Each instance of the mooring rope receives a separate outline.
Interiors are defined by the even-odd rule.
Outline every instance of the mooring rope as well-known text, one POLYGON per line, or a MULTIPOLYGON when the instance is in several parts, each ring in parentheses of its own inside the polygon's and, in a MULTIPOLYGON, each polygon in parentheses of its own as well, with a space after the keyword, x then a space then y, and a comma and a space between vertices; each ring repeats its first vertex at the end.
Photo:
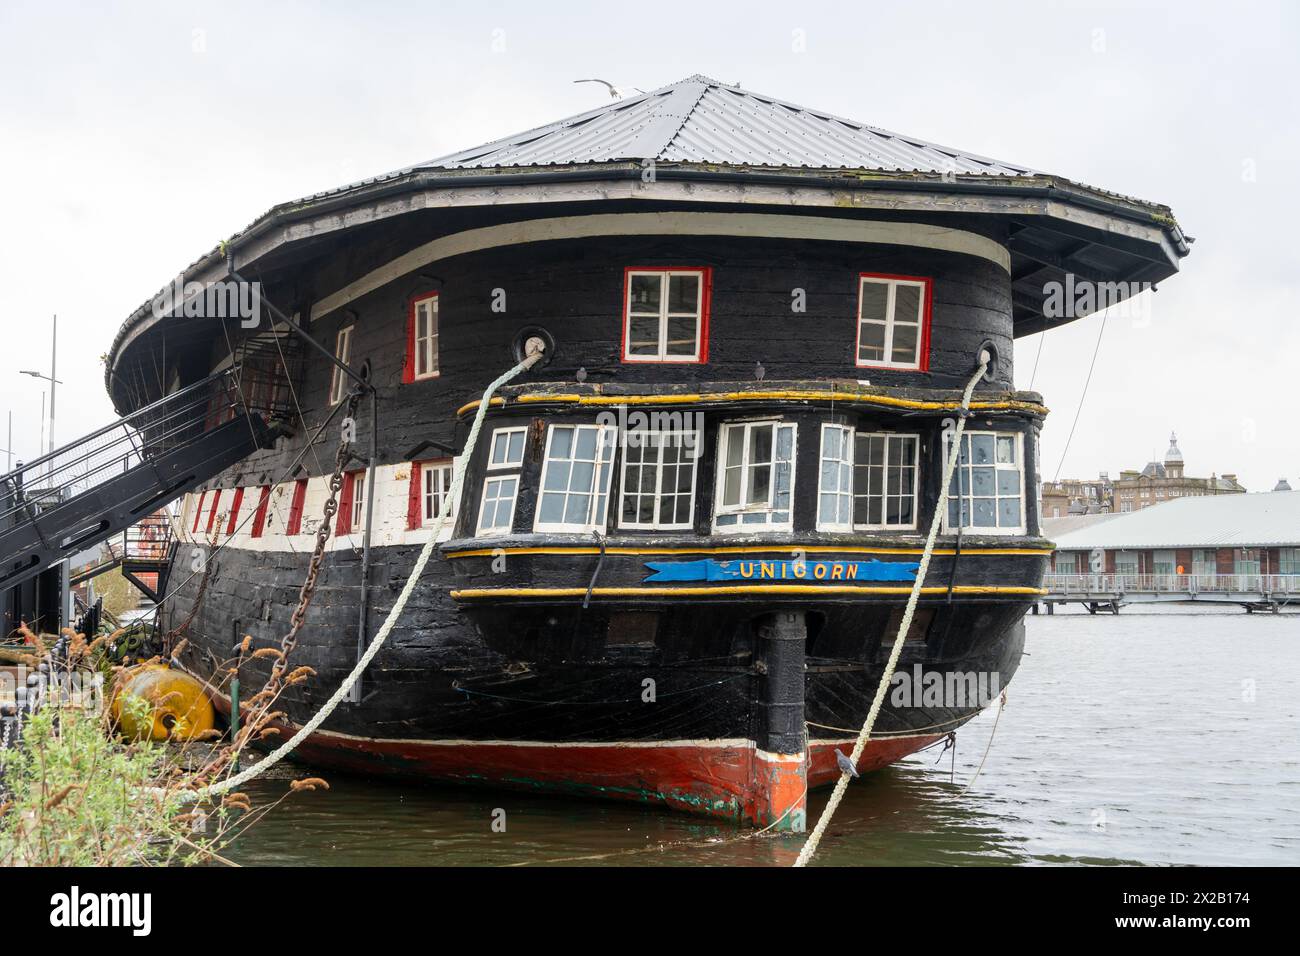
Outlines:
MULTIPOLYGON (((923 552, 900 626, 870 709, 849 758, 850 765, 856 769, 883 704, 888 687, 900 657, 904 642, 911 625, 934 548, 941 521, 946 508, 950 484, 960 452, 961 441, 974 388, 988 367, 991 358, 985 349, 979 353, 978 368, 965 387, 950 452, 946 460, 939 495, 923 552)), ((794 866, 804 868, 814 855, 829 823, 844 795, 852 775, 846 770, 842 770, 833 792, 814 829, 803 846, 794 866)))
POLYGON ((346 697, 383 645, 400 617, 438 543, 438 537, 450 514, 452 503, 458 495, 463 484, 466 465, 476 444, 491 398, 497 389, 530 368, 543 358, 543 351, 536 350, 490 384, 483 395, 459 461, 453 471, 453 479, 439 515, 428 540, 422 549, 398 598, 377 633, 350 673, 315 715, 287 741, 258 763, 222 781, 185 793, 188 799, 197 799, 221 794, 242 785, 266 772, 291 752, 320 726, 346 697))

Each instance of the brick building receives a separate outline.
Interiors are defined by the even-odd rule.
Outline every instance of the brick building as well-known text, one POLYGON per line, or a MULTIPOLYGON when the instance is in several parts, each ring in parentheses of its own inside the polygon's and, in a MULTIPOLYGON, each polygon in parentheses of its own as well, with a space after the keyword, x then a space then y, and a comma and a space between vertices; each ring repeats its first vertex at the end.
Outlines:
POLYGON ((1097 480, 1066 479, 1043 483, 1040 498, 1043 518, 1060 518, 1073 515, 1111 512, 1128 514, 1167 500, 1212 495, 1245 493, 1246 489, 1239 483, 1234 472, 1200 478, 1185 476, 1183 455, 1177 444, 1176 434, 1171 434, 1170 443, 1162 461, 1151 461, 1141 470, 1123 470, 1117 479, 1111 480, 1107 472, 1101 472, 1097 480))

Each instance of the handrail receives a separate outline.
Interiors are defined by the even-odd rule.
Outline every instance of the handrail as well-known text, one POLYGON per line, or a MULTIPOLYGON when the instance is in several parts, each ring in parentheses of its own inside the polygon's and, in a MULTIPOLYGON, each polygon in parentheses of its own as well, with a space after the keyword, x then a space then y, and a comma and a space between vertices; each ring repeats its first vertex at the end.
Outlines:
POLYGON ((22 466, 0 476, 0 482, 12 481, 16 476, 46 463, 69 450, 100 437, 122 426, 132 426, 133 421, 149 414, 185 395, 201 390, 215 381, 231 376, 238 370, 236 366, 209 375, 209 376, 179 390, 164 396, 152 403, 75 440, 31 461, 23 463, 22 466))
POLYGON ((1300 595, 1300 574, 1142 574, 1122 572, 1091 573, 1047 573, 1044 578, 1044 586, 1050 595, 1085 595, 1138 593, 1221 594, 1300 595))

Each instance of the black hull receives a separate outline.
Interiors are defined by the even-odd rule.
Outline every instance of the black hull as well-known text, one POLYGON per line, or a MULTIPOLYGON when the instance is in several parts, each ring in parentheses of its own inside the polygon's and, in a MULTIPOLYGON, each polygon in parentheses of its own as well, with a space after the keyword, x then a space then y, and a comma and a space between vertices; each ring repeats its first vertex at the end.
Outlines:
MULTIPOLYGON (((889 653, 903 596, 877 601, 802 601, 813 621, 805 643, 801 720, 782 728, 773 717, 755 624, 781 606, 760 601, 708 601, 668 607, 653 644, 625 644, 616 629, 628 602, 535 601, 519 607, 460 609, 452 598, 458 580, 449 561, 433 561, 390 638, 363 677, 360 704, 342 703, 297 759, 327 768, 517 786, 512 773, 479 774, 475 767, 510 743, 583 747, 606 744, 614 748, 718 744, 730 755, 737 741, 772 742, 784 730, 792 747, 803 750, 804 720, 810 755, 837 745, 847 751, 868 710, 889 653), (483 742, 492 755, 467 751, 450 766, 421 757, 418 750, 448 742, 483 742)), ((254 648, 279 645, 306 569, 307 555, 226 548, 215 556, 206 594, 190 628, 183 665, 222 688, 220 670, 243 634, 252 634, 254 648)), ((923 639, 907 641, 897 670, 904 675, 980 674, 993 699, 1016 672, 1022 649, 1025 600, 926 600, 920 607, 930 620, 923 639)), ((327 554, 316 597, 290 663, 314 667, 316 678, 285 690, 286 732, 312 717, 356 662, 358 561, 351 551, 327 554)), ((888 747, 869 766, 890 761, 956 729, 991 702, 989 696, 957 702, 914 699, 901 706, 891 689, 872 736, 888 747)), ((386 586, 370 588, 370 637, 391 607, 417 552, 412 546, 375 549, 376 578, 386 586)), ((171 622, 189 616, 198 578, 181 586, 166 608, 171 622)), ((264 681, 270 663, 246 660, 239 671, 246 696, 264 681)), ((528 778, 528 788, 584 792, 568 772, 552 787, 528 778)), ((746 817, 741 796, 725 802, 724 816, 746 817)), ((830 782, 833 754, 807 785, 830 782)), ((700 808, 657 792, 656 798, 688 810, 700 808)))

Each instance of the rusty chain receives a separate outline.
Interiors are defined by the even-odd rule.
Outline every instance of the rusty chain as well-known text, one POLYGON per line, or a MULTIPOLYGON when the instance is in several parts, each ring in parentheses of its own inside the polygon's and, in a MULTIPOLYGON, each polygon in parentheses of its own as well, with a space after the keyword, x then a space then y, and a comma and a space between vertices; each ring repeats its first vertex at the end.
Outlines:
POLYGON ((343 485, 343 475, 351 456, 348 422, 355 422, 356 411, 363 394, 363 389, 355 388, 349 395, 345 408, 343 437, 336 453, 335 467, 329 481, 330 492, 324 506, 322 521, 316 532, 316 541, 305 580, 300 590, 299 601, 290 618, 290 627, 281 642, 281 658, 273 668, 272 679, 277 678, 283 671, 288 657, 296 646, 298 634, 305 622, 307 612, 313 598, 325 550, 338 510, 338 497, 343 485))

